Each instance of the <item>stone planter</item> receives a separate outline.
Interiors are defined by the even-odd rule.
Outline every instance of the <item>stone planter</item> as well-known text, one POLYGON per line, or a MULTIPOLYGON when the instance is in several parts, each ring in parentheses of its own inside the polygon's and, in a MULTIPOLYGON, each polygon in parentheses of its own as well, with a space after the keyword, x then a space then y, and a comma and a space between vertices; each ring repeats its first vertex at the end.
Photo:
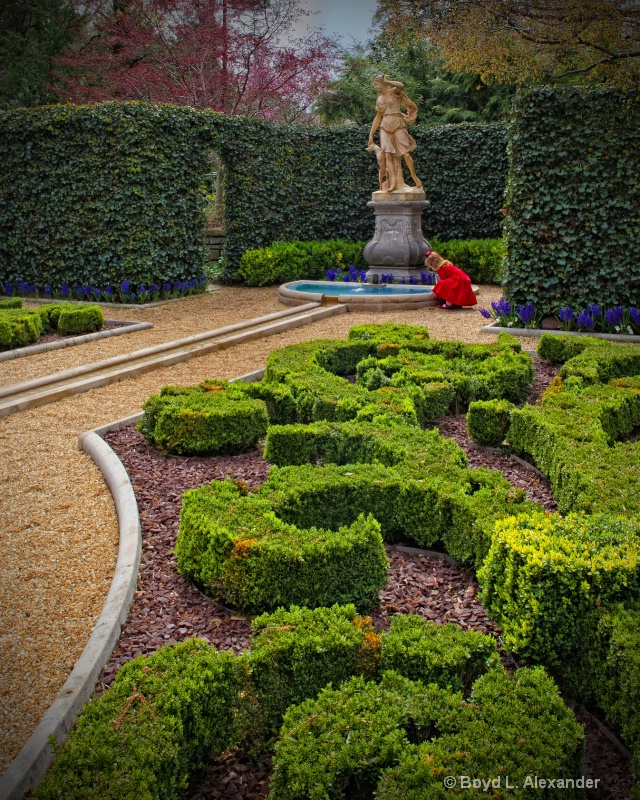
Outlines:
POLYGON ((640 344, 640 336, 636 335, 631 335, 566 331, 554 329, 535 329, 503 327, 497 325, 497 322, 493 322, 481 329, 482 333, 500 333, 505 332, 515 336, 528 337, 539 337, 544 334, 561 335, 596 338, 617 342, 631 343, 640 344))

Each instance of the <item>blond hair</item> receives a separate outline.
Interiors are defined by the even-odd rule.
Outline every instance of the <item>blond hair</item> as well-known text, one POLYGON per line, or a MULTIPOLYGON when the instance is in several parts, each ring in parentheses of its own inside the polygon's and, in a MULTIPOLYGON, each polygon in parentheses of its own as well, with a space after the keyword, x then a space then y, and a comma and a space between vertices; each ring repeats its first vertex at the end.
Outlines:
POLYGON ((452 262, 445 258, 435 251, 431 251, 431 253, 426 257, 425 261, 425 265, 431 269, 435 271, 446 265, 452 265, 452 262))

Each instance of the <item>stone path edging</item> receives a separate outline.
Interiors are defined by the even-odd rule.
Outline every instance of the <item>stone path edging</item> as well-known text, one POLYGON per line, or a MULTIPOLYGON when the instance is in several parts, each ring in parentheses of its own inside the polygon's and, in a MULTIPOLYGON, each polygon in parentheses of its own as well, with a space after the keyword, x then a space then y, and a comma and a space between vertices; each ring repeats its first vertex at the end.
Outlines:
POLYGON ((347 312, 348 308, 336 306, 323 307, 318 303, 310 303, 296 308, 275 312, 221 328, 123 354, 36 378, 21 383, 0 386, 0 417, 53 402, 59 399, 128 378, 252 340, 265 337, 315 322, 330 316, 347 312))
MULTIPOLYGON (((136 587, 141 553, 141 527, 135 495, 126 470, 110 446, 101 438, 102 434, 136 423, 142 418, 142 411, 81 434, 78 439, 78 448, 85 451, 94 461, 106 480, 115 503, 119 524, 120 537, 118 555, 112 583, 100 616, 83 651, 64 685, 36 729, 20 752, 0 778, 0 800, 18 800, 44 776, 55 756, 48 739, 52 734, 59 744, 63 742, 93 691, 101 670, 113 651, 129 611, 136 587)), ((232 379, 228 382, 251 382, 260 380, 266 370, 260 369, 232 379)))
POLYGON ((540 337, 545 334, 564 335, 575 337, 584 337, 597 338, 617 342, 633 343, 640 344, 640 335, 611 334, 594 332, 566 331, 555 329, 539 329, 517 328, 502 327, 493 322, 481 328, 481 332, 486 333, 508 333, 515 336, 526 337, 540 337))
POLYGON ((152 328, 153 324, 149 322, 130 323, 113 320, 105 320, 105 323, 118 323, 119 327, 95 332, 39 344, 18 348, 0 353, 0 362, 10 360, 77 345, 93 341, 152 328))
POLYGON ((126 471, 114 452, 95 432, 89 431, 79 437, 79 445, 94 461, 102 473, 109 486, 117 511, 120 537, 118 556, 111 586, 101 613, 86 645, 67 680, 34 732, 0 779, 0 800, 18 800, 43 777, 55 755, 48 739, 53 735, 59 743, 66 738, 83 706, 92 694, 101 669, 108 659, 117 641, 135 591, 141 554, 141 530, 136 499, 126 471))

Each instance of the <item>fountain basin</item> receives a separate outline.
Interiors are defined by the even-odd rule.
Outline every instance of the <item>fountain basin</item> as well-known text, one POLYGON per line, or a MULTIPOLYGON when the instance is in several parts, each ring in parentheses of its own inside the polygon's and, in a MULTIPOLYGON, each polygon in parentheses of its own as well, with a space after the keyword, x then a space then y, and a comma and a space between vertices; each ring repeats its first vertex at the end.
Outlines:
POLYGON ((348 306, 350 311, 408 310, 437 305, 438 300, 431 290, 432 286, 350 283, 323 281, 299 280, 282 284, 279 288, 279 301, 289 307, 315 301, 327 305, 339 303, 348 306))

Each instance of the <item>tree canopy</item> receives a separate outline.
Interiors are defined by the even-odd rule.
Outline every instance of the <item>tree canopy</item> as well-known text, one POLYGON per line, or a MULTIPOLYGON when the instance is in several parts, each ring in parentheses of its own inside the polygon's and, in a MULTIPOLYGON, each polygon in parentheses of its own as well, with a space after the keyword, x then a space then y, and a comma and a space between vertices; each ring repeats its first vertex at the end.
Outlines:
POLYGON ((376 93, 371 80, 376 74, 385 73, 404 83, 406 93, 419 106, 419 121, 421 125, 437 125, 453 123, 494 121, 508 117, 513 91, 508 87, 487 84, 475 73, 445 70, 440 53, 425 40, 409 40, 398 44, 393 37, 379 36, 365 45, 343 55, 343 64, 338 76, 319 97, 314 107, 321 121, 330 124, 354 123, 365 124, 370 122, 375 112, 376 93))
POLYGON ((71 0, 0 0, 0 108, 6 109, 18 106, 31 106, 54 101, 56 97, 51 88, 53 58, 69 46, 81 23, 81 16, 74 10, 71 0))
POLYGON ((304 14, 299 0, 164 0, 88 0, 88 21, 83 36, 57 60, 60 69, 56 91, 64 99, 79 103, 112 100, 144 100, 150 102, 167 102, 280 121, 293 121, 304 118, 312 100, 329 79, 336 52, 333 41, 316 31, 297 39, 291 39, 291 31, 304 14))
POLYGON ((454 70, 468 70, 479 74, 483 80, 520 84, 536 82, 596 83, 627 88, 636 84, 640 78, 640 0, 379 0, 375 20, 387 34, 402 44, 415 39, 427 39, 442 51, 447 68, 454 70))

